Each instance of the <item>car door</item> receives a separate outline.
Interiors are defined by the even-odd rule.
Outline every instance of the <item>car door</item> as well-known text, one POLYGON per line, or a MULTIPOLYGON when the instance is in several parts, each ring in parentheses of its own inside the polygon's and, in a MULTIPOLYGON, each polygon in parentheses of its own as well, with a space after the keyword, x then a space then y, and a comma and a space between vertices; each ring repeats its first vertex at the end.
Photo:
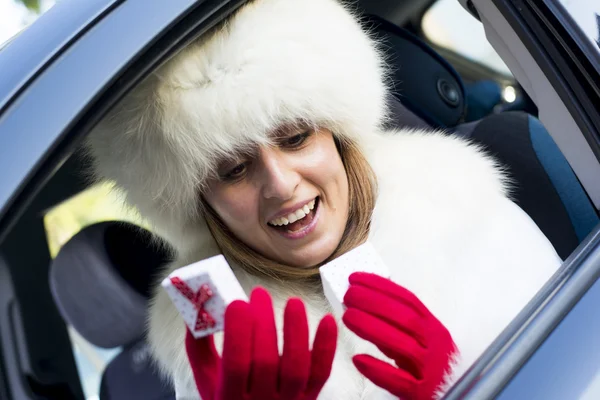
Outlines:
MULTIPOLYGON (((482 356, 479 360, 447 395, 448 399, 468 398, 479 399, 595 399, 600 397, 600 321, 597 309, 600 292, 600 231, 597 227, 566 261, 554 277, 482 356)), ((598 169, 600 134, 600 116, 598 106, 600 98, 600 54, 597 37, 590 28, 581 26, 574 17, 579 14, 576 0, 513 1, 494 0, 490 1, 470 1, 463 3, 485 26, 488 37, 519 80, 528 90, 540 108, 540 116, 568 159, 598 210, 600 187, 598 169)), ((584 18, 598 18, 594 14, 584 18)))
POLYGON ((0 400, 42 399, 84 399, 72 358, 69 340, 64 325, 53 304, 48 285, 47 273, 50 259, 45 240, 41 213, 60 199, 41 196, 45 183, 74 151, 87 131, 124 92, 187 40, 212 26, 225 11, 231 11, 237 2, 180 0, 165 2, 149 2, 145 0, 93 0, 84 2, 63 0, 17 37, 0 52, 0 69, 3 75, 0 88, 0 400), (39 203, 45 197, 48 203, 39 203))

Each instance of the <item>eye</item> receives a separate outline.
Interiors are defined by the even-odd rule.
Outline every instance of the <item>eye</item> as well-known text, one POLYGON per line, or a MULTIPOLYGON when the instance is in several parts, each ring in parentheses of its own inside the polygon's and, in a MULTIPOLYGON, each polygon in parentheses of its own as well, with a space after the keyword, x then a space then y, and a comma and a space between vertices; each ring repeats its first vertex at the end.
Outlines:
POLYGON ((297 148, 301 146, 311 134, 311 131, 306 131, 306 132, 292 136, 283 140, 281 144, 283 146, 281 147, 290 148, 297 148))
POLYGON ((222 174, 222 179, 228 181, 230 181, 238 179, 242 177, 246 171, 247 167, 245 163, 236 166, 231 169, 223 175, 222 174))

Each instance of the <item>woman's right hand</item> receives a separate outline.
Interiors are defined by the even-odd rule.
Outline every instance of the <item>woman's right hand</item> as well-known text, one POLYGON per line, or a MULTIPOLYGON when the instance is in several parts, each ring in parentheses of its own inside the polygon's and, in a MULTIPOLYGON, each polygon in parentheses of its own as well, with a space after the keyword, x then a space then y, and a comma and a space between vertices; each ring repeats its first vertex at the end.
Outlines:
POLYGON ((235 301, 230 304, 225 312, 223 353, 221 358, 217 353, 212 335, 196 340, 188 329, 185 343, 188 357, 199 393, 203 400, 315 400, 330 375, 337 342, 337 327, 332 315, 327 315, 321 320, 314 341, 312 351, 309 350, 309 331, 305 308, 302 300, 295 298, 289 300, 284 311, 284 334, 283 355, 279 355, 277 343, 277 334, 271 297, 267 291, 261 288, 257 288, 252 291, 250 302, 235 301))

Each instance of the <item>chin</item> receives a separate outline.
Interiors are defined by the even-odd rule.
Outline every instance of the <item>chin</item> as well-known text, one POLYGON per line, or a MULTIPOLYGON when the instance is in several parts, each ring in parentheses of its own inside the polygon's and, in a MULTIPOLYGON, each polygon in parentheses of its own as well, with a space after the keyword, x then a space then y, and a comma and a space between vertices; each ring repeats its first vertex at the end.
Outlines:
POLYGON ((304 248, 291 256, 284 260, 285 264, 299 268, 310 268, 321 264, 333 254, 337 248, 339 241, 331 241, 328 243, 323 243, 319 241, 321 243, 314 243, 304 248))

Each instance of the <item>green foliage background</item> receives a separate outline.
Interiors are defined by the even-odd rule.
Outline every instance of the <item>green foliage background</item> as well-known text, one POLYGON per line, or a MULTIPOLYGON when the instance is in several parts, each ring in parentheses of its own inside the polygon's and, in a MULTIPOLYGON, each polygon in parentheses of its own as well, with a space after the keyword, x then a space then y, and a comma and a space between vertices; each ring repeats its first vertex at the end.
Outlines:
POLYGON ((149 229, 149 224, 144 221, 136 210, 126 205, 121 194, 115 190, 113 185, 109 183, 94 186, 55 207, 45 215, 44 222, 51 256, 55 257, 58 251, 66 242, 83 228, 94 223, 111 220, 127 221, 149 229))
POLYGON ((41 7, 40 0, 15 0, 25 5, 28 9, 37 13, 39 13, 41 7))

